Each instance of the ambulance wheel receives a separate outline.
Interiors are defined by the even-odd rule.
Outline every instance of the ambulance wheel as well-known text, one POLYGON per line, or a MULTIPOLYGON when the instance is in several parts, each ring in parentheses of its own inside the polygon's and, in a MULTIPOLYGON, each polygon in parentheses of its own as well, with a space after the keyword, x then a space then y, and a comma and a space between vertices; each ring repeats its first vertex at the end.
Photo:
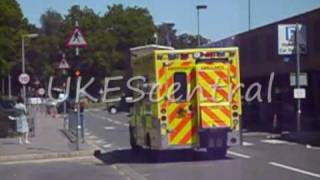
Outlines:
POLYGON ((223 158, 226 157, 227 152, 227 148, 208 148, 207 150, 207 154, 211 157, 219 158, 223 158))
POLYGON ((138 144, 137 146, 136 139, 134 137, 133 132, 133 128, 131 127, 129 127, 130 142, 130 143, 132 151, 136 151, 134 152, 141 150, 141 148, 138 144))

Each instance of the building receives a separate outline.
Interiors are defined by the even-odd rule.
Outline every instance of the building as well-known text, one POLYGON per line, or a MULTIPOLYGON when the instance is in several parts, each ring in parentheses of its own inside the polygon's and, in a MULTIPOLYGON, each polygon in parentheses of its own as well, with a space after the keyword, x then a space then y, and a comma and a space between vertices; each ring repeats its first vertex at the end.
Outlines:
POLYGON ((242 92, 245 93, 249 86, 256 82, 262 85, 262 93, 263 102, 255 101, 244 103, 243 126, 248 129, 271 130, 278 129, 284 131, 294 131, 296 128, 296 102, 293 98, 293 88, 290 84, 290 73, 296 72, 296 60, 295 55, 284 57, 278 55, 278 24, 291 24, 300 23, 306 25, 307 35, 307 53, 301 56, 301 71, 307 73, 308 86, 306 87, 307 93, 307 98, 302 101, 302 130, 307 131, 320 130, 320 36, 320 8, 312 11, 273 23, 262 27, 227 38, 209 45, 211 47, 238 46, 240 50, 241 74, 242 80, 246 87, 242 92), (275 72, 274 82, 272 88, 272 103, 265 101, 268 94, 268 84, 271 72, 275 72), (278 122, 274 121, 274 114, 278 113, 278 122))

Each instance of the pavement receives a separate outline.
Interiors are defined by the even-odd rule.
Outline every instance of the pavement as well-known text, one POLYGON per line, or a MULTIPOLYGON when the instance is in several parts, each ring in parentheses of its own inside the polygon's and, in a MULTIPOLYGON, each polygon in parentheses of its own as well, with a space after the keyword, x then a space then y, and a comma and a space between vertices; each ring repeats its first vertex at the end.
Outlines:
POLYGON ((64 134, 62 130, 63 128, 63 119, 58 115, 55 119, 49 116, 44 113, 37 112, 35 116, 35 136, 30 138, 31 144, 18 144, 18 138, 4 138, 0 139, 0 162, 9 161, 18 161, 27 160, 42 159, 67 157, 84 156, 92 155, 94 151, 93 148, 86 143, 81 145, 80 151, 76 151, 76 147, 74 143, 71 143, 67 137, 64 134))

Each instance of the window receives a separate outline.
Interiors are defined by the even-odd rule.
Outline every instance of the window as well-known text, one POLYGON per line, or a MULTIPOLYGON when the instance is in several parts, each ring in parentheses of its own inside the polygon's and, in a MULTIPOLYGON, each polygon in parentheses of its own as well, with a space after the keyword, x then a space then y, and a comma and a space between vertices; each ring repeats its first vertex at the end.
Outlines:
POLYGON ((174 99, 177 101, 185 101, 187 98, 187 77, 186 73, 182 72, 177 72, 175 73, 174 74, 174 99))

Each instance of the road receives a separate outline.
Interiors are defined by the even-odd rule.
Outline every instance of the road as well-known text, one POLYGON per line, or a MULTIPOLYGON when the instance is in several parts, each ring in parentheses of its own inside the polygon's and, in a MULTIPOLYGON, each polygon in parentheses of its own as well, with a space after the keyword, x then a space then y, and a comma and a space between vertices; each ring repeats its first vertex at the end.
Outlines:
POLYGON ((151 180, 174 179, 195 180, 210 180, 214 179, 225 180, 233 179, 248 180, 268 180, 272 179, 291 180, 305 180, 320 179, 320 150, 317 148, 308 148, 304 145, 297 144, 279 140, 269 139, 265 133, 249 133, 244 136, 245 146, 231 148, 226 158, 210 158, 200 153, 195 154, 192 151, 184 150, 162 153, 160 159, 151 158, 144 152, 136 154, 130 151, 128 140, 128 118, 125 113, 120 113, 115 115, 111 115, 102 110, 86 111, 86 136, 89 142, 101 150, 102 154, 97 156, 86 159, 81 159, 60 161, 30 162, 19 164, 0 164, 0 168, 1 180, 16 180, 20 179, 33 180, 43 179, 50 180, 66 179, 70 180, 105 179, 118 180, 122 179, 131 180, 151 180))
POLYGON ((158 159, 154 160, 146 159, 144 154, 137 155, 131 153, 128 140, 128 118, 125 113, 120 113, 115 115, 111 115, 104 111, 96 111, 87 113, 87 134, 89 139, 102 149, 103 154, 101 159, 107 164, 116 164, 126 170, 128 169, 138 175, 138 177, 148 179, 180 179, 182 175, 185 180, 204 179, 211 179, 214 177, 219 177, 219 179, 241 179, 245 180, 264 179, 268 180, 273 179, 286 179, 290 180, 313 179, 320 179, 320 150, 316 149, 309 149, 304 145, 297 144, 280 140, 268 139, 266 133, 249 133, 244 136, 245 146, 232 148, 230 149, 226 158, 222 159, 216 159, 204 158, 195 156, 192 152, 186 151, 169 152, 164 155, 161 160, 158 159))

